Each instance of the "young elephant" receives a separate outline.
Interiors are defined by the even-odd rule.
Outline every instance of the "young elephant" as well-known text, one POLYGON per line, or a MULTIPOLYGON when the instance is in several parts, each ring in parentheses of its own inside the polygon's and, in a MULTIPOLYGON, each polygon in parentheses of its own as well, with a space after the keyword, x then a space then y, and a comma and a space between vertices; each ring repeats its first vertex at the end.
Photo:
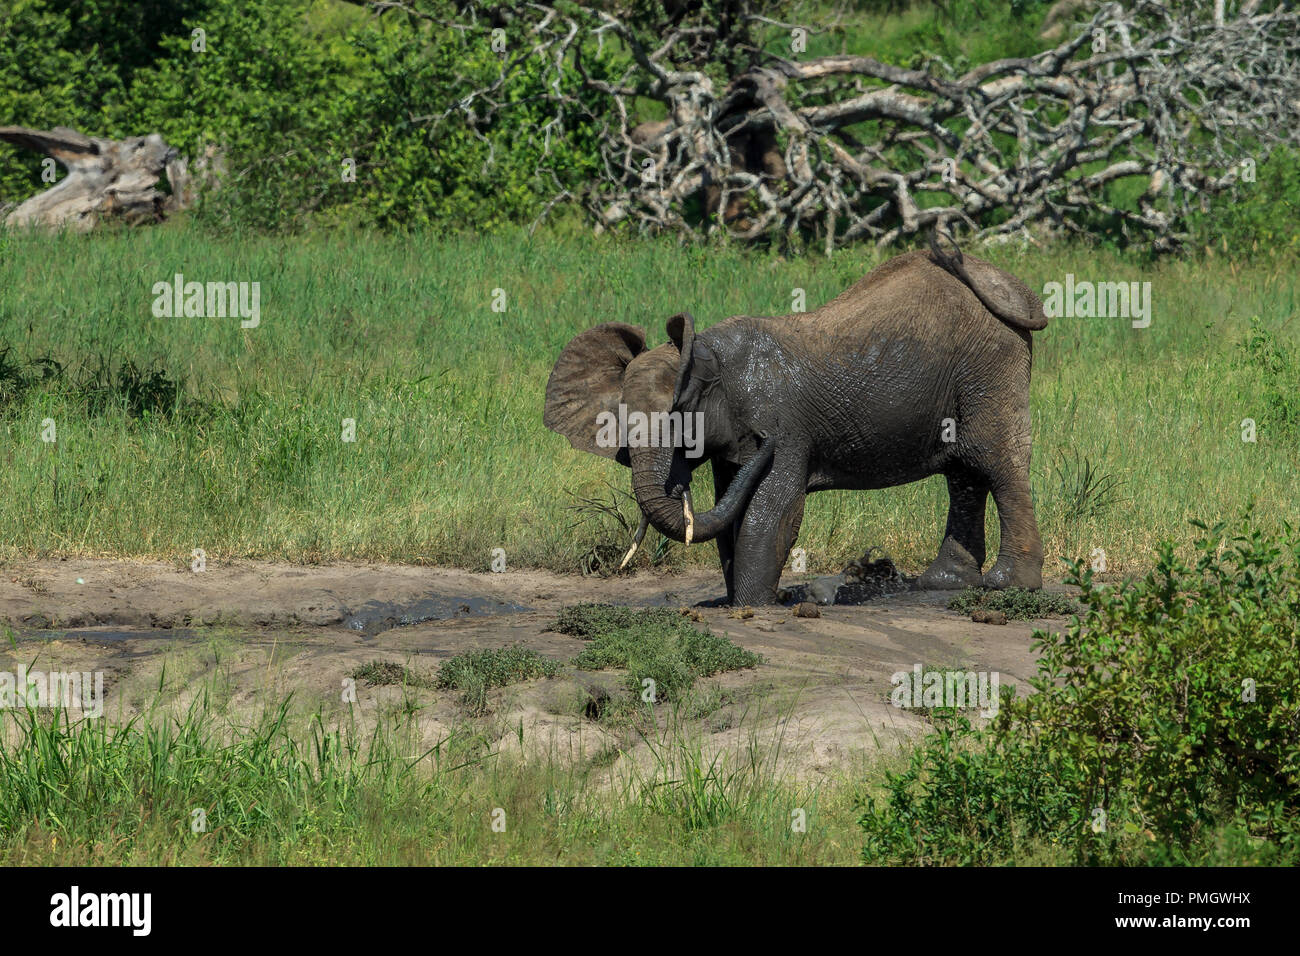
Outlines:
POLYGON ((977 258, 943 254, 932 242, 930 250, 896 256, 814 313, 779 317, 732 317, 696 335, 692 317, 684 312, 668 320, 669 343, 647 351, 641 328, 607 322, 575 337, 559 357, 548 382, 544 423, 580 449, 613 458, 632 468, 633 489, 646 521, 676 541, 717 540, 730 602, 748 605, 775 604, 780 573, 798 533, 807 492, 831 489, 874 489, 909 483, 937 473, 946 476, 950 500, 946 531, 938 556, 917 582, 921 588, 1041 587, 1042 552, 1029 481, 1031 434, 1028 400, 1033 332, 1047 326, 1041 300, 1016 278, 977 258), (627 420, 633 412, 678 412, 704 426, 690 448, 663 447, 632 429, 612 442, 608 422, 620 414, 627 420), (717 504, 707 514, 693 515, 689 493, 691 470, 706 459, 713 463, 717 504), (992 493, 1002 529, 998 559, 984 576, 986 500, 992 493))

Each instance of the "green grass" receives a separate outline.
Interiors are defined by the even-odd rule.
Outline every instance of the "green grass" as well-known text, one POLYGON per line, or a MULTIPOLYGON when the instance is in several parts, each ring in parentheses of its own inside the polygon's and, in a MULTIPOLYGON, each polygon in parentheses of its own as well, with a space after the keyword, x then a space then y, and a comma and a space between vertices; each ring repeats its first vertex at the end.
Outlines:
MULTIPOLYGON (((91 236, 10 235, 0 269, 1 387, 0 556, 85 554, 185 560, 200 546, 212 561, 257 557, 303 561, 358 559, 444 564, 487 570, 494 547, 505 549, 509 566, 574 571, 594 545, 627 545, 618 523, 598 513, 574 518, 574 500, 629 486, 628 472, 612 462, 576 452, 540 424, 544 387, 552 361, 572 335, 604 320, 640 323, 658 344, 666 317, 689 308, 703 327, 734 314, 784 314, 795 288, 805 289, 811 309, 864 275, 881 258, 867 249, 794 260, 722 247, 516 234, 477 238, 317 236, 291 242, 170 227, 91 236), (244 331, 235 319, 155 319, 149 287, 177 271, 195 279, 261 281, 262 324, 244 331), (341 440, 347 418, 356 419, 356 442, 341 440), (506 312, 490 308, 497 288, 506 290, 506 312), (57 428, 57 443, 40 440, 47 419, 57 428)), ((1299 497, 1294 406, 1296 271, 1290 259, 1145 262, 1072 245, 1049 249, 987 253, 1036 288, 1071 271, 1079 278, 1152 281, 1155 313, 1151 328, 1135 331, 1123 320, 1057 320, 1035 338, 1033 477, 1050 576, 1065 560, 1103 548, 1113 572, 1139 570, 1161 536, 1181 537, 1190 502, 1210 518, 1256 499, 1261 523, 1276 529, 1299 497), (1078 495, 1107 477, 1121 492, 1081 511, 1078 495), (1246 417, 1259 425, 1255 444, 1240 440, 1246 417)), ((837 569, 869 543, 882 547, 911 573, 928 564, 941 537, 947 501, 942 478, 881 491, 811 495, 800 537, 812 571, 837 569)), ((660 548, 663 566, 715 565, 714 548, 660 548)), ((707 466, 696 479, 701 508, 709 503, 707 466)))
POLYGON ((534 650, 517 646, 509 646, 502 648, 491 648, 468 652, 450 658, 440 666, 434 682, 435 687, 458 689, 463 692, 462 701, 473 713, 484 713, 488 710, 487 692, 491 689, 537 678, 554 676, 558 668, 556 662, 543 657, 534 650))
POLYGON ((338 724, 316 715, 305 728, 294 725, 284 704, 246 725, 231 721, 205 693, 180 716, 121 724, 29 711, 0 713, 0 731, 16 745, 0 749, 0 862, 17 864, 475 865, 484 863, 606 865, 852 865, 860 852, 853 803, 860 786, 848 772, 819 784, 802 784, 776 776, 766 750, 756 744, 737 758, 710 756, 678 721, 651 736, 647 762, 624 761, 617 752, 598 760, 574 763, 567 755, 509 756, 485 746, 471 729, 455 731, 427 746, 409 715, 393 714, 376 724, 345 716, 338 724), (803 810, 804 830, 791 826, 794 811, 803 810))
POLYGON ((1077 603, 1064 594, 1040 590, 1034 591, 1013 587, 1002 591, 992 591, 979 588, 966 588, 952 599, 948 605, 949 609, 967 615, 977 608, 1000 611, 1013 620, 1030 620, 1054 616, 1066 616, 1078 613, 1080 609, 1077 603))
POLYGON ((550 629, 580 636, 590 642, 573 660, 573 666, 587 670, 622 669, 627 671, 627 685, 632 694, 655 701, 676 701, 701 678, 729 671, 755 667, 762 662, 761 656, 737 646, 726 637, 715 635, 706 627, 695 627, 687 615, 667 609, 634 610, 606 605, 589 604, 565 609, 550 629))
POLYGON ((611 632, 639 626, 662 627, 675 627, 683 616, 680 610, 671 608, 635 608, 621 605, 585 603, 563 608, 547 630, 589 640, 611 632))

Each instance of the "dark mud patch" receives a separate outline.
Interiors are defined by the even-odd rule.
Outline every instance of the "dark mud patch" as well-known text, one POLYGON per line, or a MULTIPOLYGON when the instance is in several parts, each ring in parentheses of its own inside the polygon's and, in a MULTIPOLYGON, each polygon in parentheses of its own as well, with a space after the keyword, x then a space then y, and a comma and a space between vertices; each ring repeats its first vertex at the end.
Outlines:
POLYGON ((820 577, 782 589, 779 595, 782 603, 787 606, 795 606, 802 603, 810 603, 820 605, 859 605, 871 602, 883 596, 910 590, 912 586, 907 580, 847 580, 843 574, 820 577))
POLYGON ((630 607, 653 608, 677 608, 685 606, 724 606, 726 602, 725 595, 716 595, 716 587, 703 587, 681 591, 667 591, 657 596, 621 602, 630 607))
POLYGON ((199 636, 197 632, 188 628, 157 628, 128 630, 109 627, 105 628, 81 628, 19 631, 17 635, 19 640, 51 641, 77 641, 88 643, 111 645, 133 640, 150 640, 165 641, 191 639, 199 636))
POLYGON ((903 575, 888 556, 872 557, 879 550, 873 547, 868 549, 860 558, 849 563, 838 575, 822 576, 778 591, 779 601, 788 606, 806 604, 825 605, 860 605, 877 599, 885 595, 911 590, 916 580, 903 575))
POLYGON ((434 595, 403 604, 375 601, 371 601, 345 616, 344 626, 349 630, 372 636, 388 630, 430 622, 477 616, 516 613, 531 611, 530 607, 492 598, 464 596, 434 595))

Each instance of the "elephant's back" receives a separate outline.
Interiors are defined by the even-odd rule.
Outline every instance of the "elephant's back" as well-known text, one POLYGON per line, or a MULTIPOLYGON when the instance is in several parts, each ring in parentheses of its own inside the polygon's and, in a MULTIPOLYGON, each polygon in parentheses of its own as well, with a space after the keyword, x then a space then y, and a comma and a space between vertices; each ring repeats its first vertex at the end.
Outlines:
POLYGON ((961 353, 983 342, 997 349, 1014 348, 1017 341, 1028 343, 1028 333, 1008 326, 990 313, 967 285, 932 261, 926 252, 919 251, 892 258, 838 297, 809 313, 765 320, 799 350, 814 355, 852 355, 885 343, 909 342, 923 351, 936 354, 961 353))

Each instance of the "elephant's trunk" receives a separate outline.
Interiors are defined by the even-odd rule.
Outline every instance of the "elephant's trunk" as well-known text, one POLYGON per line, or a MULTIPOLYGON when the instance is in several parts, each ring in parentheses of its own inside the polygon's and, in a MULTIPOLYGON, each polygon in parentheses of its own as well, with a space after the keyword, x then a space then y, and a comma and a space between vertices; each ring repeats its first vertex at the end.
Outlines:
POLYGON ((711 540, 733 524, 745 506, 773 456, 772 442, 764 440, 757 453, 738 472, 721 499, 706 513, 694 514, 690 497, 690 473, 683 460, 673 448, 634 448, 630 450, 634 492, 644 515, 660 533, 674 540, 688 544, 711 540))

